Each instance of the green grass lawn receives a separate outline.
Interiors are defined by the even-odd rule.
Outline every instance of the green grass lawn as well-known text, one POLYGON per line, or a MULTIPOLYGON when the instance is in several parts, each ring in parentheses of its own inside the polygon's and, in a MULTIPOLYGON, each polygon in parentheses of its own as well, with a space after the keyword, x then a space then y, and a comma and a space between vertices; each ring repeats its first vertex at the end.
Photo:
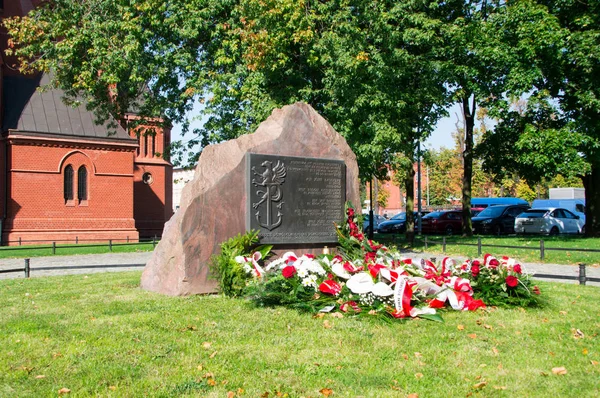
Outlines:
POLYGON ((245 301, 216 296, 170 297, 139 290, 140 272, 124 272, 0 281, 0 396, 38 397, 55 396, 64 388, 71 390, 68 396, 251 397, 320 397, 332 392, 334 397, 401 397, 416 393, 420 397, 490 396, 495 397, 598 397, 600 393, 600 289, 596 287, 561 284, 539 283, 547 302, 542 309, 490 309, 473 313, 443 312, 445 323, 417 320, 388 323, 365 316, 360 318, 335 318, 329 315, 321 319, 283 308, 255 308, 245 301), (567 374, 558 374, 563 366, 567 374))
MULTIPOLYGON (((96 254, 114 252, 122 253, 144 251, 152 251, 154 248, 153 241, 142 243, 114 243, 111 251, 108 242, 97 243, 73 244, 75 243, 65 244, 57 244, 54 255, 67 255, 90 254, 96 254)), ((53 247, 50 245, 25 245, 21 246, 6 246, 0 247, 0 259, 5 258, 26 258, 48 256, 53 255, 53 247)))
MULTIPOLYGON (((571 236, 550 237, 546 236, 527 236, 523 237, 511 236, 480 236, 482 243, 482 253, 488 253, 498 256, 505 255, 516 258, 524 262, 542 262, 562 264, 576 264, 581 262, 594 266, 600 266, 600 253, 575 251, 572 249, 589 249, 600 250, 600 238, 590 238, 571 236), (540 260, 540 240, 544 240, 545 252, 545 260, 540 260), (518 248, 492 247, 495 246, 518 246, 518 248)), ((473 258, 478 257, 478 250, 477 246, 478 236, 471 237, 451 236, 446 236, 446 254, 451 255, 469 256, 473 258)), ((416 238, 412 250, 421 250, 432 253, 443 253, 442 241, 444 237, 439 236, 424 235, 416 238), (429 246, 425 249, 424 240, 426 236, 429 246)), ((400 248, 409 248, 403 235, 381 234, 375 234, 374 239, 389 245, 396 245, 400 248)))

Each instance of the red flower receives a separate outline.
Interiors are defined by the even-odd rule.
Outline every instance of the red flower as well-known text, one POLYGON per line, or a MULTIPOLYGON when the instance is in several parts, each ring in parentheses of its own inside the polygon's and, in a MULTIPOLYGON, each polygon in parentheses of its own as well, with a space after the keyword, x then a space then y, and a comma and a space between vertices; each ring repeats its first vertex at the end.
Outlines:
POLYGON ((386 268, 384 265, 378 264, 374 264, 376 265, 368 265, 368 269, 370 273, 373 278, 377 277, 381 269, 386 268))
POLYGON ((445 301, 443 301, 436 299, 431 299, 433 300, 429 301, 429 307, 432 308, 443 308, 445 305, 445 301))
POLYGON ((350 219, 351 218, 353 217, 355 213, 353 208, 349 207, 347 210, 347 215, 350 219))
POLYGON ((540 295, 541 293, 541 292, 538 286, 534 286, 533 289, 533 293, 537 295, 540 295))
POLYGON ((507 286, 513 288, 517 286, 518 284, 518 278, 514 276, 507 276, 505 281, 507 286))
POLYGON ((472 266, 478 266, 478 268, 481 264, 479 260, 475 260, 472 262, 472 266))
POLYGON ((390 308, 388 308, 388 313, 393 317, 398 319, 399 318, 405 318, 406 316, 406 315, 403 310, 398 311, 398 310, 390 308))
POLYGON ((322 292, 327 294, 336 295, 340 293, 342 289, 341 285, 336 282, 332 280, 326 280, 320 284, 319 289, 322 292))
POLYGON ((291 265, 287 265, 289 266, 284 267, 282 271, 282 276, 283 274, 284 278, 288 279, 292 277, 296 274, 297 271, 295 267, 291 265))
POLYGON ((491 259, 489 262, 488 266, 493 269, 497 268, 499 264, 499 261, 496 259, 491 259))
POLYGON ((368 243, 370 247, 373 251, 377 251, 379 249, 383 247, 383 244, 376 245, 372 240, 368 240, 368 243))
POLYGON ((515 266, 514 264, 513 270, 515 273, 520 274, 522 273, 522 269, 520 264, 516 264, 515 266))
POLYGON ((377 255, 376 252, 367 252, 366 254, 365 252, 364 259, 365 263, 367 263, 374 262, 376 258, 377 255))
POLYGON ((346 261, 343 265, 344 270, 351 274, 361 271, 364 269, 363 266, 357 267, 350 263, 351 262, 346 261))
POLYGON ((474 264, 476 263, 474 261, 473 264, 471 268, 471 272, 473 277, 476 278, 478 275, 480 271, 480 268, 478 264, 474 264))
POLYGON ((479 308, 485 308, 486 306, 482 300, 472 300, 468 305, 468 307, 467 307, 469 311, 474 311, 479 308))

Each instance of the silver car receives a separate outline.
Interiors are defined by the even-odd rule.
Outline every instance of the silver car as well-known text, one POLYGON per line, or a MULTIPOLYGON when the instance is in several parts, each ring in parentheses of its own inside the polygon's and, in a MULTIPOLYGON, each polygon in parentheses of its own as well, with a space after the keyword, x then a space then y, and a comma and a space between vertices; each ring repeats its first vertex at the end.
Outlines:
POLYGON ((579 234, 584 232, 585 224, 583 220, 568 210, 561 208, 534 208, 521 213, 515 220, 515 232, 518 234, 546 234, 550 235, 567 234, 579 234))

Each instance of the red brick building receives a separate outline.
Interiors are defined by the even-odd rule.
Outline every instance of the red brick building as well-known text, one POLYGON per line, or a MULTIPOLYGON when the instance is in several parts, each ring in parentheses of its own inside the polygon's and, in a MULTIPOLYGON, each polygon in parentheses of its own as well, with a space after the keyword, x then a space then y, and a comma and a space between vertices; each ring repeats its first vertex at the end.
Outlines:
MULTIPOLYGON (((170 130, 158 128, 133 130, 126 127, 134 115, 125 115, 124 120, 115 126, 93 124, 93 115, 82 106, 75 109, 61 102, 62 92, 57 89, 41 92, 35 89, 47 81, 47 76, 24 76, 17 73, 12 66, 13 60, 7 59, 4 53, 7 37, 2 30, 0 66, 0 124, 2 128, 0 140, 0 229, 2 244, 15 244, 19 241, 46 240, 59 241, 123 239, 136 240, 140 237, 150 237, 161 234, 164 224, 172 215, 172 165, 162 157, 170 141, 170 130)), ((2 18, 14 15, 23 15, 34 5, 30 0, 0 1, 2 18)))

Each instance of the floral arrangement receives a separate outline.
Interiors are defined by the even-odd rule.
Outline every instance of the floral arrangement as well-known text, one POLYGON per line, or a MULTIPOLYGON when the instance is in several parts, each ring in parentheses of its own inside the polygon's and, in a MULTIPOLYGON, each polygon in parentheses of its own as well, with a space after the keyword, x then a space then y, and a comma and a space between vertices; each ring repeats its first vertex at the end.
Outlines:
POLYGON ((261 305, 283 305, 315 312, 338 312, 365 315, 382 315, 393 318, 405 318, 420 317, 435 320, 441 320, 437 310, 444 308, 461 311, 473 311, 488 305, 529 305, 537 303, 539 288, 533 286, 528 276, 514 259, 503 257, 499 260, 487 253, 482 260, 469 260, 459 263, 447 257, 436 263, 427 259, 404 256, 398 252, 365 238, 359 229, 354 210, 348 206, 346 224, 338 227, 340 254, 315 256, 310 254, 299 255, 289 252, 265 265, 260 265, 259 261, 264 255, 253 254, 245 256, 237 256, 235 260, 246 272, 247 280, 245 295, 261 305))

